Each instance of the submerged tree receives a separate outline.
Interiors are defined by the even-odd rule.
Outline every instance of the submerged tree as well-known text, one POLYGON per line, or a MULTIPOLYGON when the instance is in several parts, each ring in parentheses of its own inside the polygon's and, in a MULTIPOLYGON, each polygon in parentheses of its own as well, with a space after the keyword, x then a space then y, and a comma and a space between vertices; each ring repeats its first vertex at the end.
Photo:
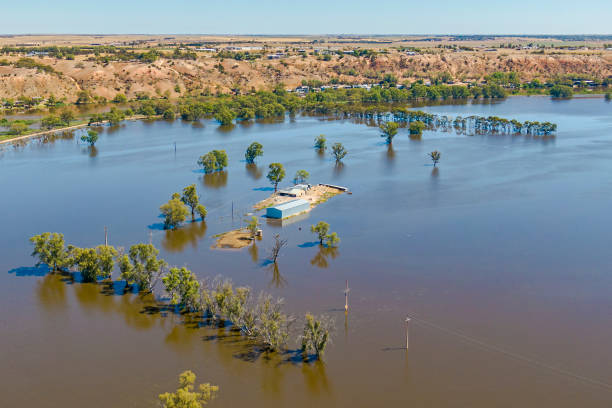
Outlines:
POLYGON ((337 163, 341 162, 343 158, 347 155, 348 152, 342 144, 342 143, 337 142, 339 143, 335 143, 332 147, 332 153, 337 163))
POLYGON ((185 221, 189 211, 183 201, 182 202, 179 193, 174 193, 168 203, 164 204, 160 207, 160 212, 165 216, 164 223, 164 229, 176 229, 181 223, 185 221))
POLYGON ((326 147, 326 138, 325 136, 321 134, 322 135, 317 136, 315 140, 315 144, 314 145, 316 149, 320 150, 324 150, 326 147))
POLYGON ((313 353, 317 358, 321 358, 327 346, 331 341, 331 330, 333 326, 333 322, 328 316, 322 316, 318 318, 308 312, 305 317, 305 322, 302 335, 300 336, 301 344, 301 349, 305 356, 309 353, 313 353))
POLYGON ((266 348, 270 351, 277 351, 283 349, 287 341, 289 334, 289 326, 291 322, 291 318, 282 312, 282 299, 275 300, 269 295, 262 295, 259 300, 256 312, 257 320, 256 327, 257 337, 266 348))
POLYGON ((159 395, 159 398, 162 408, 201 408, 213 399, 220 388, 209 383, 200 384, 196 392, 194 384, 196 380, 196 376, 193 372, 188 370, 180 374, 179 379, 179 386, 175 393, 171 393, 167 392, 159 395))
POLYGON ((276 264, 281 249, 287 245, 287 240, 280 237, 280 233, 279 235, 278 233, 274 235, 274 243, 271 252, 271 258, 274 264, 275 262, 276 264))
POLYGON ((137 285, 140 291, 147 292, 151 292, 157 280, 162 274, 167 267, 167 263, 162 259, 158 259, 159 251, 152 244, 137 244, 130 247, 128 254, 124 254, 119 257, 117 261, 121 274, 121 279, 125 280, 128 287, 133 284, 137 285))
POLYGON ((417 120, 409 123, 409 133, 412 135, 421 135, 424 129, 425 131, 426 127, 426 124, 419 120, 417 120))
POLYGON ((94 248, 72 248, 72 264, 80 271, 85 282, 95 282, 99 279, 105 279, 110 278, 114 265, 114 260, 117 255, 117 251, 114 247, 105 245, 100 245, 94 248))
POLYGON ((84 142, 88 143, 90 146, 94 146, 98 139, 98 134, 99 133, 94 130, 89 130, 86 135, 81 136, 81 140, 84 142))
POLYGON ((255 234, 256 235, 259 225, 259 224, 258 220, 256 216, 252 216, 250 220, 247 222, 247 226, 246 227, 254 238, 255 234))
POLYGON ((183 189, 183 193, 181 197, 181 201, 190 208, 191 211, 192 221, 195 217, 195 212, 198 212, 202 219, 204 219, 207 212, 205 207, 201 204, 199 202, 200 197, 198 196, 195 183, 188 186, 183 189))
POLYGON ((319 221, 316 225, 311 225, 311 229, 310 227, 312 233, 316 233, 318 235, 319 243, 322 245, 328 234, 330 226, 329 224, 323 221, 319 221))
POLYGON ((271 163, 269 166, 269 171, 267 177, 274 186, 274 191, 276 192, 279 183, 283 180, 285 176, 285 172, 284 167, 281 163, 271 163))
POLYGON ((58 271, 70 265, 70 254, 66 247, 63 234, 46 232, 29 238, 29 240, 35 246, 31 255, 38 258, 37 266, 44 264, 48 266, 53 271, 58 271))
POLYGON ((380 128, 382 132, 381 137, 382 137, 386 138, 386 142, 389 144, 393 142, 392 141, 394 137, 398 132, 399 125, 397 122, 393 122, 391 121, 380 125, 380 128))
POLYGON ((340 240, 336 232, 332 232, 332 233, 326 236, 326 245, 331 248, 337 246, 337 245, 340 241, 340 240))
POLYGON ((435 168, 436 166, 439 161, 441 157, 441 153, 438 151, 436 150, 429 153, 429 157, 430 157, 434 165, 435 168))
POLYGON ((247 163, 251 164, 255 162, 256 157, 264 155, 263 154, 263 147, 260 143, 256 142, 254 142, 250 144, 245 153, 245 158, 247 163))
POLYGON ((199 296, 200 286, 194 273, 184 267, 180 268, 175 267, 170 269, 167 275, 162 278, 163 285, 166 291, 171 297, 170 303, 173 305, 180 305, 188 309, 196 309, 199 296))
POLYGON ((225 107, 223 107, 216 113, 215 113, 214 117, 221 125, 226 126, 231 125, 233 121, 236 117, 236 113, 232 110, 225 107))
POLYGON ((223 150, 214 150, 202 156, 198 160, 198 164, 204 168, 205 173, 210 173, 216 171, 223 171, 228 164, 228 158, 227 153, 223 150))
POLYGON ((305 170, 298 170, 295 175, 294 178, 294 184, 299 184, 303 183, 308 180, 309 176, 309 173, 305 170))

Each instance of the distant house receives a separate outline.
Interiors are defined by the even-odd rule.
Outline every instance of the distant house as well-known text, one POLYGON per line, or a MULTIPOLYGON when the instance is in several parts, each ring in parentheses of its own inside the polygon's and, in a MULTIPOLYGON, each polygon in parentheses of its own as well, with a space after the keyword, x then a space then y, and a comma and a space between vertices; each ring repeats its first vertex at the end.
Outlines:
POLYGON ((267 208, 266 215, 268 218, 281 219, 289 217, 310 210, 310 204, 308 201, 301 199, 294 200, 283 203, 276 206, 267 208))

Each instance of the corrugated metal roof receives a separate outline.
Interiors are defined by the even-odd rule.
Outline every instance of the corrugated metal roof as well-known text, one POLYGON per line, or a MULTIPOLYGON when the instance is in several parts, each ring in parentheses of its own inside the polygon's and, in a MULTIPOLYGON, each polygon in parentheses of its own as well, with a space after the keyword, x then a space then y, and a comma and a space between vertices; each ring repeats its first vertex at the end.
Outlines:
POLYGON ((297 200, 292 200, 278 205, 273 207, 274 208, 278 210, 285 210, 289 209, 306 204, 306 205, 310 205, 311 204, 307 201, 302 199, 295 199, 297 200))

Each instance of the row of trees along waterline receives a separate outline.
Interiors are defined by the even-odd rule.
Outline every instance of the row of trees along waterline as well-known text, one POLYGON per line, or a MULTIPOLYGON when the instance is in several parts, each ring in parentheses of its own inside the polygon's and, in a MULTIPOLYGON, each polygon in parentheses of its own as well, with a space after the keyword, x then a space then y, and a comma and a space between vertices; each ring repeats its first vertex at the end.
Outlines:
MULTIPOLYGON (((76 273, 80 273, 83 281, 93 283, 105 280, 110 284, 125 284, 125 293, 131 291, 158 296, 160 307, 191 314, 202 319, 203 323, 224 327, 239 332, 269 353, 285 350, 289 342, 290 328, 295 319, 283 311, 283 301, 263 292, 255 297, 249 287, 235 287, 231 280, 218 277, 199 281, 194 273, 185 267, 170 267, 167 262, 159 257, 159 251, 151 244, 137 244, 130 247, 128 251, 108 245, 101 245, 94 248, 79 248, 72 245, 66 245, 63 234, 46 232, 29 238, 34 247, 32 255, 38 259, 37 266, 44 264, 53 272, 65 273, 74 278, 76 273), (119 270, 118 281, 112 281, 113 271, 119 270), (161 280, 163 290, 159 295, 155 289, 161 280)), ((329 318, 306 314, 302 335, 295 336, 299 349, 295 353, 301 353, 304 359, 320 358, 329 342, 333 324, 329 318)))

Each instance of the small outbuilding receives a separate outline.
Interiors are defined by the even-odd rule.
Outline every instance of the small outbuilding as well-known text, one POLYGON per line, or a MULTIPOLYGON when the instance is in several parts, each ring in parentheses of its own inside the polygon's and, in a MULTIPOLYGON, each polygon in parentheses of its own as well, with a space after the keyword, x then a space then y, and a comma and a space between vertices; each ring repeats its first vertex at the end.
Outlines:
POLYGON ((286 218, 309 210, 310 208, 310 204, 308 201, 301 199, 296 199, 278 205, 273 207, 268 207, 265 215, 269 218, 280 219, 286 218))

